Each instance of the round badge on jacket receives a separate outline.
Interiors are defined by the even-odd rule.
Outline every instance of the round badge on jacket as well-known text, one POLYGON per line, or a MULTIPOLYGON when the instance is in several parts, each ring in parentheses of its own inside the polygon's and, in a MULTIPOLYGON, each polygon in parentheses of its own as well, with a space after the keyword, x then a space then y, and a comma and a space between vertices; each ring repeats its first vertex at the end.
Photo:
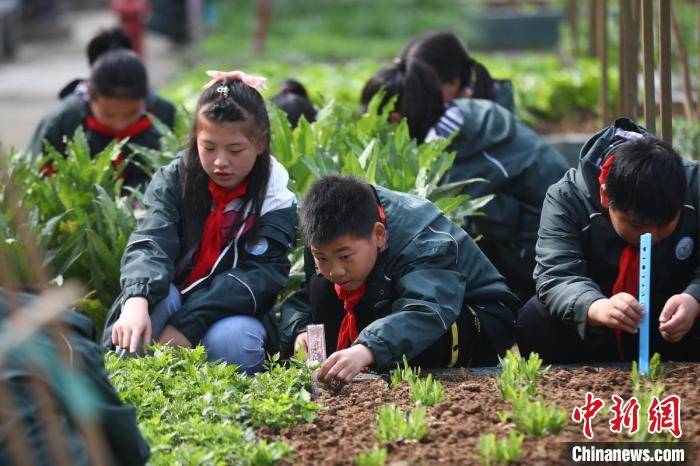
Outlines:
POLYGON ((257 238, 253 240, 246 242, 244 248, 249 254, 257 256, 264 254, 268 248, 268 242, 266 238, 262 237, 261 238, 257 238))
POLYGON ((693 239, 688 236, 684 236, 686 237, 681 238, 677 244, 675 252, 676 256, 678 260, 684 260, 688 259, 691 255, 693 251, 694 245, 693 239))

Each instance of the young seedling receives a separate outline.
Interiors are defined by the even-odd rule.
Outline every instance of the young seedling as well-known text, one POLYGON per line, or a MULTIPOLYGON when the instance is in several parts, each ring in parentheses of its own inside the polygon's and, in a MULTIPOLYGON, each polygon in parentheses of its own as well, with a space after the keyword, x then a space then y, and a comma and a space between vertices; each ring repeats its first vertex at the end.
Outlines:
POLYGON ((435 406, 444 396, 444 388, 440 382, 433 379, 430 373, 425 379, 417 379, 410 383, 411 393, 411 401, 424 406, 435 406))
POLYGON ((386 448, 375 445, 371 450, 367 450, 358 454, 355 459, 355 466, 383 466, 386 464, 387 452, 386 448))
POLYGON ((420 378, 421 368, 419 367, 414 368, 410 367, 407 359, 405 355, 403 357, 403 369, 397 362, 397 368, 391 372, 390 377, 390 387, 393 389, 397 387, 401 382, 406 382, 411 385, 420 378))
POLYGON ((525 436, 511 431, 507 439, 496 441, 496 437, 493 433, 482 435, 479 441, 479 453, 478 457, 484 466, 489 466, 492 464, 504 464, 510 462, 517 461, 522 457, 521 446, 525 436))
POLYGON ((514 411, 507 413, 498 413, 501 421, 509 420, 514 423, 518 431, 537 437, 541 437, 547 433, 557 434, 563 427, 566 417, 565 411, 557 407, 555 403, 548 403, 541 399, 535 400, 531 400, 525 397, 521 397, 518 401, 514 403, 514 411))
POLYGON ((409 413, 405 413, 393 404, 381 406, 378 411, 377 420, 377 424, 379 432, 379 440, 384 441, 397 441, 411 439, 419 440, 425 435, 428 425, 425 419, 426 412, 424 407, 417 407, 409 413))
MULTIPOLYGON (((661 400, 665 389, 664 381, 665 371, 661 362, 659 353, 655 353, 650 360, 649 365, 649 371, 647 375, 640 374, 636 360, 632 365, 631 377, 632 385, 632 393, 642 407, 648 407, 655 396, 661 400)), ((650 434, 645 427, 648 425, 648 414, 646 409, 640 409, 639 414, 639 424, 640 428, 631 436, 632 440, 637 442, 654 441, 674 441, 673 435, 668 434, 650 434)))
POLYGON ((531 353, 527 360, 518 355, 508 350, 504 358, 499 358, 501 366, 501 371, 497 378, 497 387, 504 399, 512 401, 520 397, 521 392, 525 392, 530 398, 536 395, 538 382, 549 369, 550 365, 541 370, 542 359, 535 353, 531 353))
POLYGON ((650 360, 649 367, 649 373, 646 375, 639 373, 637 362, 635 360, 632 364, 631 378, 633 391, 643 390, 647 386, 652 385, 657 383, 663 385, 663 381, 665 376, 665 371, 661 362, 659 353, 655 353, 650 360))

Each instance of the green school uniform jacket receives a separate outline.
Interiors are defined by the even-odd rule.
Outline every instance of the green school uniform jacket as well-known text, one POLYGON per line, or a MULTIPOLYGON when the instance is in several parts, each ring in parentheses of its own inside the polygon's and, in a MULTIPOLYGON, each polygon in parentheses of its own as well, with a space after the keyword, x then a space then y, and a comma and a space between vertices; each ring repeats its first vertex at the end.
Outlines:
MULTIPOLYGON (((288 281, 290 262, 287 255, 296 242, 297 211, 294 194, 287 189, 288 173, 273 157, 267 193, 258 221, 256 238, 238 235, 224 248, 211 272, 181 291, 183 303, 182 310, 169 319, 169 323, 181 332, 194 344, 200 341, 206 330, 215 322, 230 315, 244 314, 260 318, 268 333, 267 350, 273 352, 277 345, 277 329, 272 318, 267 315, 275 303, 278 294, 288 281)), ((181 156, 156 172, 145 194, 144 203, 147 212, 130 238, 121 261, 121 294, 108 314, 103 340, 104 350, 111 350, 111 327, 118 318, 124 301, 130 297, 141 296, 147 298, 151 313, 157 303, 167 296, 170 283, 183 282, 194 264, 193 257, 200 246, 190 248, 184 247, 182 207, 181 178, 181 156)))
MULTIPOLYGON (((58 424, 62 434, 61 447, 69 450, 74 465, 89 465, 85 441, 68 408, 76 402, 66 383, 66 379, 72 379, 73 383, 80 382, 96 398, 94 422, 98 425, 105 437, 105 455, 110 465, 121 466, 144 465, 150 454, 150 449, 138 429, 134 409, 123 404, 110 382, 102 361, 102 354, 95 342, 96 337, 94 328, 88 318, 74 311, 70 311, 63 315, 60 335, 57 339, 45 332, 40 331, 5 355, 0 373, 0 381, 13 397, 13 410, 5 414, 11 417, 0 424, 0 464, 12 464, 8 446, 8 425, 21 429, 21 434, 25 439, 33 458, 24 458, 29 464, 53 465, 51 451, 44 435, 45 424, 29 378, 36 373, 35 358, 43 359, 45 366, 40 366, 40 372, 48 390, 58 403, 54 419, 58 424), (70 362, 63 363, 75 371, 73 376, 62 367, 57 367, 56 356, 64 351, 70 355, 70 362), (63 349, 56 347, 64 343, 63 349), (77 375, 82 380, 74 380, 77 375), (52 371, 51 367, 61 372, 52 371)), ((5 321, 8 309, 5 295, 0 294, 0 322, 5 321)), ((33 298, 28 295, 20 295, 21 301, 28 302, 33 298)))
MULTIPOLYGON (((395 366, 405 353, 409 360, 420 354, 447 331, 468 304, 484 310, 480 317, 497 351, 513 345, 512 327, 514 316, 510 308, 499 303, 512 304, 515 299, 496 270, 465 231, 445 218, 433 204, 419 197, 375 187, 379 201, 386 215, 388 246, 379 256, 377 263, 366 281, 366 291, 357 308, 358 323, 368 311, 380 317, 362 329, 355 343, 365 344, 372 352, 377 370, 385 370, 395 366)), ((305 331, 311 319, 308 291, 305 285, 283 303, 281 322, 281 351, 291 354, 296 336, 305 331)), ((305 259, 305 270, 307 278, 316 273, 313 260, 307 248, 305 259)))
MULTIPOLYGON (((110 136, 103 135, 87 127, 84 122, 86 117, 91 114, 86 94, 82 93, 73 93, 62 99, 40 123, 33 135, 26 150, 32 157, 39 157, 43 152, 45 140, 59 152, 64 154, 67 148, 63 137, 72 138, 77 128, 83 126, 89 146, 91 154, 97 154, 106 148, 114 139, 110 136)), ((171 103, 153 94, 149 94, 146 100, 146 111, 156 116, 159 120, 172 129, 175 122, 175 108, 171 103)), ((129 139, 129 143, 135 144, 154 149, 159 149, 161 136, 154 126, 144 132, 129 139)), ((135 186, 149 182, 147 177, 135 164, 129 164, 124 170, 124 181, 126 186, 135 186)), ((131 152, 127 145, 123 150, 124 157, 128 156, 131 152)))
MULTIPOLYGON (((537 245, 537 265, 534 273, 538 297, 552 315, 576 329, 583 340, 595 343, 614 336, 611 328, 587 328, 587 311, 594 301, 611 296, 613 286, 618 274, 620 255, 627 244, 613 229, 608 213, 600 204, 598 176, 603 158, 617 134, 619 138, 623 131, 646 134, 646 130, 625 119, 619 119, 611 126, 594 135, 583 148, 578 168, 569 170, 564 178, 548 190, 543 209, 537 245)), ((680 214, 680 220, 674 232, 652 248, 651 283, 651 331, 652 345, 658 337, 658 317, 666 301, 674 294, 687 293, 700 300, 700 270, 698 259, 698 162, 684 160, 687 187, 685 203, 680 214)))
POLYGON ((481 210, 485 215, 465 219, 465 229, 473 236, 483 235, 486 240, 495 244, 501 251, 499 255, 505 258, 512 257, 515 263, 520 264, 519 258, 530 258, 534 268, 534 251, 542 204, 548 187, 559 180, 567 170, 568 166, 563 156, 517 119, 514 114, 494 102, 478 99, 459 99, 454 101, 455 109, 448 108, 441 122, 436 125, 437 136, 448 137, 446 133, 440 134, 440 125, 445 118, 453 117, 457 122, 461 121, 449 150, 457 153, 454 165, 445 177, 444 184, 474 178, 483 178, 488 182, 468 184, 462 192, 475 197, 492 194, 496 196, 481 210))
POLYGON ((513 84, 511 79, 493 79, 494 84, 493 88, 494 92, 494 101, 511 112, 515 112, 515 102, 513 84))

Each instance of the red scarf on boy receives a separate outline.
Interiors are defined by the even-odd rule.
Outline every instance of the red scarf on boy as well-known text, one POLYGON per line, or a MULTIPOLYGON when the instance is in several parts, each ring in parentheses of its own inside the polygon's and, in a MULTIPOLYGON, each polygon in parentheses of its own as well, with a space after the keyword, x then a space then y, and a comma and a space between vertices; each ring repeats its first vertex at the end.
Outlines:
POLYGON ((224 219, 224 211, 227 205, 234 200, 243 196, 247 192, 248 184, 247 180, 243 181, 240 185, 228 191, 209 180, 208 187, 212 197, 213 207, 206 220, 203 231, 196 262, 194 267, 187 278, 181 286, 181 289, 185 289, 193 283, 211 271, 223 247, 222 240, 221 231, 224 219))
MULTIPOLYGON (((339 299, 343 301, 343 306, 346 314, 341 323, 338 338, 337 347, 337 351, 344 349, 349 348, 359 335, 357 327, 357 321, 355 311, 357 305, 364 295, 366 290, 365 281, 355 290, 351 291, 343 289, 340 285, 335 284, 334 289, 339 299)), ((386 216, 381 205, 377 204, 378 213, 381 222, 386 226, 386 216)))
POLYGON ((355 290, 351 291, 343 289, 340 285, 336 284, 334 286, 335 291, 340 299, 343 301, 343 306, 346 312, 346 314, 342 321, 339 332, 337 346, 338 351, 349 348, 357 338, 359 334, 357 327, 357 321, 355 311, 356 306, 364 295, 366 290, 365 281, 355 290))
MULTIPOLYGON (((632 245, 627 245, 622 252, 618 264, 618 275, 612 289, 613 295, 624 292, 630 294, 636 298, 638 294, 639 280, 639 248, 632 245)), ((601 172, 598 180, 601 185, 605 184, 609 172, 617 155, 613 153, 606 159, 601 168, 601 172)), ((615 329, 615 333, 618 352, 621 360, 624 360, 624 355, 622 349, 622 331, 619 329, 615 329)))
MULTIPOLYGON (((148 116, 144 116, 129 126, 121 130, 116 131, 105 125, 89 114, 84 121, 86 126, 90 129, 105 136, 111 137, 120 140, 129 137, 134 137, 148 130, 153 126, 152 122, 148 116)), ((125 158, 121 152, 118 157, 113 161, 113 165, 115 168, 122 164, 125 158)))

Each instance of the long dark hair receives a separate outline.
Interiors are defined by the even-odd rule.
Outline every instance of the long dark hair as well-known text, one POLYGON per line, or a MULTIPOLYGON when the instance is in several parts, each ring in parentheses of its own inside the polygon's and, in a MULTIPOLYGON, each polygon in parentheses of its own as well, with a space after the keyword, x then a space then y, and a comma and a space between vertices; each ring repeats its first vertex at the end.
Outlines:
POLYGON ((460 39, 453 32, 438 31, 425 33, 411 40, 401 53, 401 60, 419 60, 432 67, 441 83, 449 83, 458 78, 461 88, 471 87, 472 92, 472 98, 494 100, 494 82, 489 72, 484 66, 469 55, 460 39))
POLYGON ((189 247, 198 244, 201 239, 204 224, 211 209, 212 199, 208 187, 209 177, 202 167, 198 153, 197 138, 197 121, 201 116, 213 123, 248 122, 253 133, 250 139, 258 143, 263 147, 263 151, 258 155, 251 171, 247 177, 249 184, 247 191, 242 199, 240 219, 231 231, 234 236, 245 220, 243 215, 247 208, 255 215, 253 223, 245 236, 254 236, 257 229, 259 217, 266 194, 270 175, 270 123, 263 98, 257 91, 239 80, 228 78, 209 87, 200 96, 196 109, 195 118, 190 137, 190 146, 182 160, 182 197, 185 242, 189 247), (228 94, 216 90, 222 86, 228 87, 228 94))
POLYGON ((384 68, 373 75, 364 86, 361 96, 361 103, 364 111, 374 95, 381 91, 385 92, 381 105, 382 108, 392 97, 397 96, 395 110, 407 118, 410 135, 418 140, 418 142, 423 142, 429 130, 437 123, 444 112, 444 106, 438 80, 435 74, 428 66, 417 60, 405 61, 397 58, 393 66, 384 68))

